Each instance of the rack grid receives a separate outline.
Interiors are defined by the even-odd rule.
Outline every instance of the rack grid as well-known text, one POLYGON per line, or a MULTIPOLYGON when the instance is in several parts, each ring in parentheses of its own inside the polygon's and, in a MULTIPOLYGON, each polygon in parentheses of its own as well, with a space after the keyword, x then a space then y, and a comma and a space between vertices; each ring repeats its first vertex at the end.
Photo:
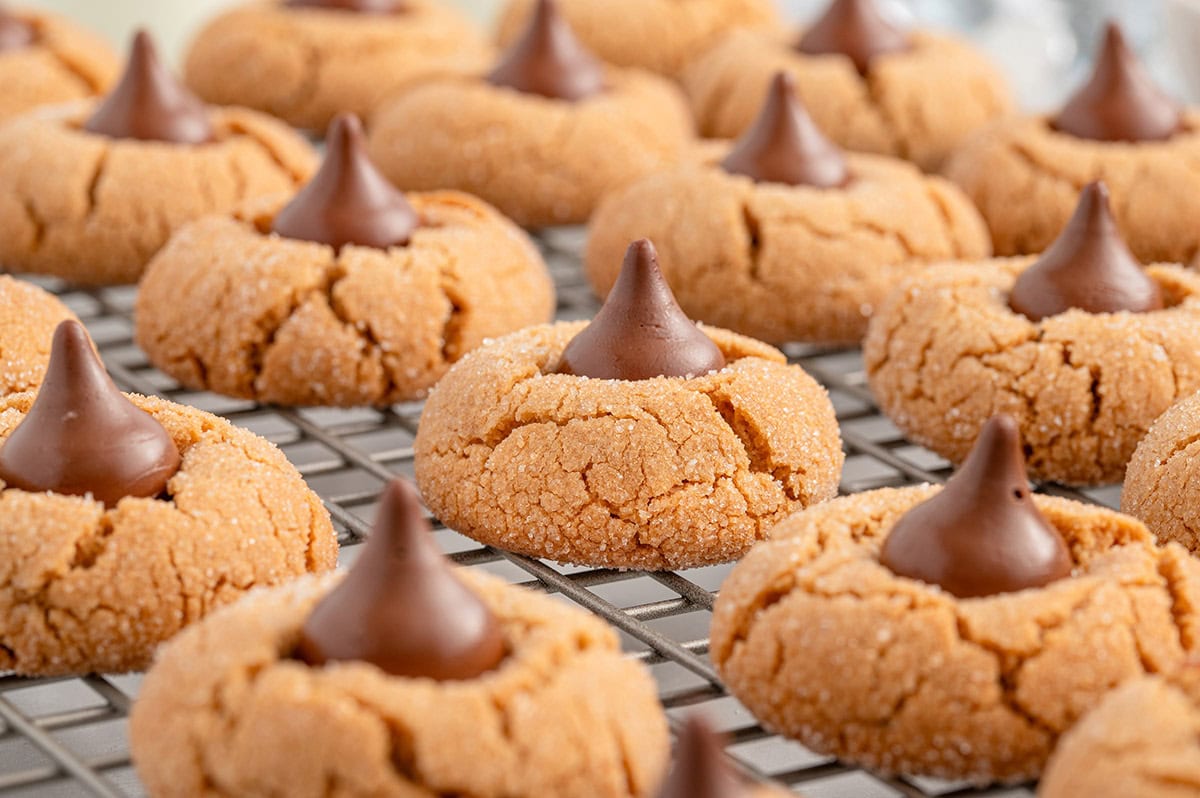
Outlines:
MULTIPOLYGON (((454 561, 569 600, 600 616, 619 631, 627 654, 650 667, 673 725, 687 712, 702 711, 729 735, 728 754, 751 776, 784 784, 811 798, 955 797, 1032 798, 1032 785, 981 789, 929 779, 883 777, 834 760, 767 732, 726 692, 707 657, 709 620, 716 590, 732 566, 654 573, 562 566, 482 546, 434 522, 438 542, 454 561)), ((343 564, 351 560, 368 529, 382 485, 396 474, 412 477, 413 440, 421 408, 416 402, 380 410, 287 409, 189 391, 153 368, 132 341, 133 288, 79 290, 51 281, 36 281, 62 298, 87 324, 114 379, 125 390, 161 395, 223 416, 279 445, 325 502, 338 531, 343 564)), ((0 794, 3 798, 95 795, 108 797, 145 795, 130 761, 126 735, 127 717, 141 679, 136 675, 33 680, 0 675, 0 794)), ((879 413, 865 384, 859 351, 790 346, 786 354, 829 388, 837 412, 847 457, 841 488, 843 493, 945 480, 950 465, 932 453, 910 443, 879 413)), ((559 319, 589 318, 597 306, 579 268, 582 234, 577 230, 554 230, 538 237, 559 289, 559 319)), ((1115 507, 1120 499, 1116 488, 1077 492, 1044 485, 1042 490, 1115 507)))

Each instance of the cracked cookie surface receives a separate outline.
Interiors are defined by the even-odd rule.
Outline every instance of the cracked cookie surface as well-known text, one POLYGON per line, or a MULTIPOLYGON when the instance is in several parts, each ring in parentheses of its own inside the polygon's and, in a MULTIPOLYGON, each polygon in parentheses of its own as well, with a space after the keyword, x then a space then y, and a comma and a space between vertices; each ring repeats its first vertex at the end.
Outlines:
POLYGON ((679 90, 663 78, 639 70, 606 69, 606 88, 600 94, 575 103, 541 97, 494 86, 477 77, 435 79, 406 90, 381 107, 370 125, 369 149, 372 161, 399 187, 406 190, 459 189, 483 198, 521 225, 529 228, 585 222, 605 193, 680 160, 688 152, 692 131, 690 116, 679 90))
POLYGON ((1143 313, 1090 314, 1075 309, 1036 323, 1009 308, 1008 295, 1019 273, 1032 263, 1032 258, 1011 258, 978 263, 940 265, 904 282, 887 298, 871 322, 863 349, 869 385, 881 409, 910 439, 957 463, 963 459, 986 420, 999 413, 1010 413, 1020 425, 1031 477, 1079 486, 1120 482, 1135 448, 1151 423, 1175 401, 1200 389, 1200 355, 1192 343, 1200 329, 1200 277, 1175 266, 1150 266, 1146 272, 1162 287, 1166 309, 1143 313))
POLYGON ((409 82, 448 72, 475 72, 489 66, 494 53, 481 32, 459 11, 432 0, 406 0, 403 12, 394 14, 360 14, 334 10, 286 8, 274 0, 244 4, 215 17, 196 37, 185 59, 184 78, 191 89, 211 103, 251 107, 278 117, 297 127, 323 131, 335 114, 345 110, 366 119, 383 100, 409 82))
POLYGON ((45 109, 9 122, 0 129, 0 263, 12 271, 50 274, 81 284, 135 283, 149 260, 179 225, 209 213, 225 211, 250 198, 293 191, 311 176, 316 166, 316 155, 305 140, 281 123, 257 112, 235 108, 209 108, 216 141, 201 145, 181 145, 109 138, 80 129, 94 105, 90 101, 45 109))
POLYGON ((8 119, 41 106, 92 97, 106 92, 116 80, 120 60, 103 40, 65 18, 57 15, 29 9, 14 9, 9 13, 33 27, 35 39, 29 46, 0 52, 0 84, 5 88, 0 94, 0 120, 8 119))
POLYGON ((77 318, 57 297, 36 286, 5 275, 0 275, 0 396, 35 389, 42 381, 48 361, 54 331, 60 322, 77 318))
POLYGON ((1137 677, 1108 695, 1061 739, 1048 765, 1038 793, 1041 798, 1071 798, 1078 795, 1093 798, 1195 798, 1200 795, 1200 671, 1194 663, 1162 676, 1137 677))
POLYGON ((657 378, 639 381, 599 380, 552 373, 565 346, 587 323, 561 323, 521 331, 474 351, 448 372, 427 401, 415 442, 417 480, 429 509, 448 526, 487 544, 537 557, 592 565, 649 569, 696 567, 735 559, 788 513, 835 496, 844 457, 833 409, 825 390, 797 366, 787 365, 781 353, 766 345, 716 328, 702 328, 724 353, 727 367, 696 378, 657 378))
POLYGON ((1056 739, 1109 689, 1130 677, 1172 669, 1200 644, 1200 564, 1178 545, 1156 548, 1151 534, 1136 520, 1105 509, 1053 497, 1034 496, 1038 508, 1064 537, 1075 565, 1073 575, 1041 588, 975 599, 960 599, 935 587, 894 574, 879 562, 879 548, 898 518, 941 488, 883 489, 837 499, 788 518, 738 564, 723 585, 713 613, 711 657, 731 691, 767 728, 798 738, 806 747, 881 771, 986 782, 1023 780, 1038 775, 1056 739))
POLYGON ((481 798, 620 798, 651 795, 664 770, 668 754, 667 726, 650 676, 642 666, 621 656, 615 632, 583 611, 475 572, 459 572, 499 619, 509 655, 495 670, 464 682, 394 677, 367 663, 345 662, 314 668, 289 658, 309 611, 341 576, 305 580, 278 590, 258 592, 184 633, 165 649, 145 681, 130 721, 131 746, 139 774, 153 796, 404 796, 459 795, 481 798))
POLYGON ((991 253, 987 232, 977 212, 955 187, 940 178, 924 176, 909 164, 873 156, 848 156, 853 181, 842 190, 754 182, 746 177, 730 175, 715 165, 721 156, 713 152, 710 163, 653 175, 605 198, 592 220, 585 261, 589 279, 599 295, 605 296, 615 281, 627 242, 645 237, 655 242, 663 272, 688 316, 776 344, 795 340, 831 344, 858 344, 866 332, 868 317, 901 278, 924 269, 933 261, 960 258, 983 258, 991 253))
POLYGON ((794 77, 797 93, 825 135, 845 149, 901 157, 927 170, 937 170, 947 156, 974 132, 1011 111, 1013 102, 1002 76, 982 55, 954 38, 917 31, 912 33, 912 47, 909 51, 875 57, 867 77, 861 75, 848 57, 837 55, 808 56, 791 47, 798 36, 744 30, 731 32, 684 70, 683 82, 702 135, 731 139, 743 133, 756 118, 773 76, 782 71, 794 77))
POLYGON ((421 221, 409 244, 385 250, 350 245, 337 252, 327 245, 288 239, 267 232, 284 199, 262 200, 229 217, 212 216, 183 227, 151 263, 141 284, 136 309, 135 339, 156 365, 188 387, 286 405, 379 406, 420 397, 459 358, 488 339, 553 317, 555 291, 542 259, 526 235, 483 202, 455 191, 407 195, 421 221))
POLYGON ((1200 480, 1200 394, 1193 394, 1174 405, 1155 421, 1137 447, 1127 469, 1122 496, 1122 511, 1141 519, 1160 539, 1177 541, 1193 552, 1200 552, 1200 504, 1197 500, 1196 488, 1200 480))
MULTIPOLYGON (((597 3, 593 0, 560 0, 558 4, 562 14, 581 41, 597 56, 616 66, 642 68, 668 76, 677 76, 690 61, 710 47, 721 35, 736 27, 771 28, 778 25, 778 14, 771 0, 612 0, 597 3)), ((503 47, 509 45, 524 28, 535 0, 510 0, 502 12, 497 24, 499 41, 503 47)))
MULTIPOLYGON (((336 564, 337 542, 327 511, 279 450, 261 438, 206 413, 158 399, 131 395, 129 399, 163 425, 182 453, 182 466, 168 483, 169 498, 125 498, 110 510, 88 498, 6 489, 0 480, 0 669, 41 676, 94 672, 124 672, 146 668, 156 647, 215 608, 234 601, 254 586, 278 584, 303 574, 331 570, 336 564)), ((0 445, 15 428, 33 403, 34 393, 21 393, 0 400, 0 445)))
POLYGON ((1075 209, 1081 189, 1090 182, 1103 179, 1110 192, 1112 208, 1125 242, 1142 262, 1188 263, 1200 250, 1200 232, 1193 223, 1200 209, 1200 112, 1183 111, 1182 130, 1167 141, 1130 143, 1084 140, 1052 130, 1045 116, 1007 120, 971 139, 947 164, 944 172, 970 196, 989 225, 997 255, 1016 255, 1042 252, 1061 231, 1075 209))

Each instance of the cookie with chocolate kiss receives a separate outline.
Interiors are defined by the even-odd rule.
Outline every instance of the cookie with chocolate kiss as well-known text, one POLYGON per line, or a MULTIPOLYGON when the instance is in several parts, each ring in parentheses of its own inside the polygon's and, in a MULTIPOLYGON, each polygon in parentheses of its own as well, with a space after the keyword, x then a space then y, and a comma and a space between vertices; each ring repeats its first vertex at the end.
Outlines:
POLYGON ((586 274, 597 294, 605 297, 617 281, 621 253, 631 239, 648 238, 658 245, 662 269, 684 311, 695 318, 776 344, 797 341, 836 345, 860 344, 872 312, 900 280, 946 258, 986 256, 990 251, 986 228, 969 201, 944 179, 925 176, 907 163, 880 157, 844 153, 821 133, 795 94, 795 80, 782 71, 774 76, 756 124, 732 145, 714 145, 704 161, 658 172, 606 197, 591 221, 585 259, 586 274))
POLYGON ((765 726, 795 739, 812 750, 877 772, 987 783, 1034 779, 1040 774, 1059 737, 1116 684, 1144 674, 1170 671, 1197 653, 1198 643, 1177 630, 1200 620, 1186 596, 1200 588, 1200 563, 1178 544, 1162 546, 1138 520, 1095 505, 1031 493, 1024 474, 1018 429, 1011 419, 999 415, 985 427, 970 458, 946 485, 880 489, 842 497, 789 516, 735 566, 718 593, 711 629, 711 659, 733 696, 765 726))
POLYGON ((847 150, 903 158, 930 172, 937 172, 947 157, 978 131, 1012 111, 1015 103, 1002 73, 966 41, 928 29, 899 30, 882 15, 877 0, 830 0, 828 7, 799 32, 738 29, 726 31, 682 72, 683 84, 702 135, 712 138, 736 138, 752 127, 774 75, 784 71, 796 81, 796 91, 822 132, 838 146, 847 150))

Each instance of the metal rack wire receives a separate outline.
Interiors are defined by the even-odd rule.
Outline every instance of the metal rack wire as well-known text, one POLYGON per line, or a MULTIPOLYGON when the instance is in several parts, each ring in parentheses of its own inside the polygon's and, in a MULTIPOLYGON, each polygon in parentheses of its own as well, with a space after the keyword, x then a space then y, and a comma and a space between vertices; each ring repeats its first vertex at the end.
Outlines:
MULTIPOLYGON (((649 573, 563 566, 487 548, 439 526, 436 537, 447 553, 463 566, 481 568, 528 587, 558 594, 602 617, 619 631, 628 654, 650 666, 671 719, 694 710, 703 711, 730 735, 729 753, 750 775, 783 783, 812 798, 865 798, 943 796, 1032 797, 1029 786, 981 790, 934 780, 884 777, 853 768, 766 732, 724 689, 707 657, 709 617, 716 591, 731 565, 680 572, 649 573)), ((413 440, 420 411, 417 403, 380 410, 283 409, 187 391, 152 367, 131 340, 133 289, 76 290, 43 282, 77 312, 90 329, 114 379, 126 390, 158 394, 219 414, 266 437, 280 446, 324 500, 338 528, 344 559, 351 558, 367 530, 381 486, 395 474, 412 475, 413 440)), ((130 762, 125 723, 141 677, 130 676, 35 680, 0 675, 0 796, 143 796, 130 762)), ((787 354, 830 388, 848 456, 841 488, 843 493, 944 480, 950 469, 939 457, 906 441, 878 411, 866 389, 859 353, 792 347, 787 354)), ((580 238, 576 231, 554 231, 539 239, 559 286, 559 318, 589 318, 596 305, 578 269, 580 238)), ((1113 488, 1083 493, 1053 491, 1114 506, 1120 496, 1113 488)))

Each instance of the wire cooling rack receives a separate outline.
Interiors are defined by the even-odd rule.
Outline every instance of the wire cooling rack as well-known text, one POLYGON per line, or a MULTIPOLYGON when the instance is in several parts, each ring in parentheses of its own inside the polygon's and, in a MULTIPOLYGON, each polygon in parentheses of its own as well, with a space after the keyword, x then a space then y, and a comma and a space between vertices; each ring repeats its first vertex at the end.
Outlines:
MULTIPOLYGON (((1030 786, 982 790, 935 780, 881 777, 838 762, 766 732, 724 689, 707 657, 709 620, 716 591, 732 565, 681 572, 650 573, 561 566, 485 547, 438 525, 438 543, 456 561, 584 606, 619 630, 626 652, 651 668, 672 723, 691 711, 702 711, 729 735, 728 753, 753 777, 775 780, 813 798, 869 798, 935 796, 1032 797, 1030 786)), ((123 389, 162 396, 221 415, 277 443, 323 499, 338 529, 343 563, 352 559, 369 526, 382 485, 396 474, 412 477, 413 441, 421 408, 418 402, 380 410, 283 409, 186 390, 151 366, 132 341, 133 288, 77 291, 53 282, 39 281, 62 298, 87 324, 113 377, 123 389)), ((0 796, 144 796, 130 761, 125 724, 141 679, 138 675, 34 680, 0 675, 0 796)), ((944 480, 951 470, 943 459, 907 442, 879 412, 866 389, 859 352, 790 347, 787 354, 829 388, 840 421, 847 458, 841 487, 842 493, 944 480)), ((551 231, 539 239, 558 285, 560 319, 589 318, 597 307, 578 267, 582 236, 578 230, 551 231)), ((1057 493, 1115 506, 1120 498, 1116 488, 1080 493, 1052 489, 1057 493)))

